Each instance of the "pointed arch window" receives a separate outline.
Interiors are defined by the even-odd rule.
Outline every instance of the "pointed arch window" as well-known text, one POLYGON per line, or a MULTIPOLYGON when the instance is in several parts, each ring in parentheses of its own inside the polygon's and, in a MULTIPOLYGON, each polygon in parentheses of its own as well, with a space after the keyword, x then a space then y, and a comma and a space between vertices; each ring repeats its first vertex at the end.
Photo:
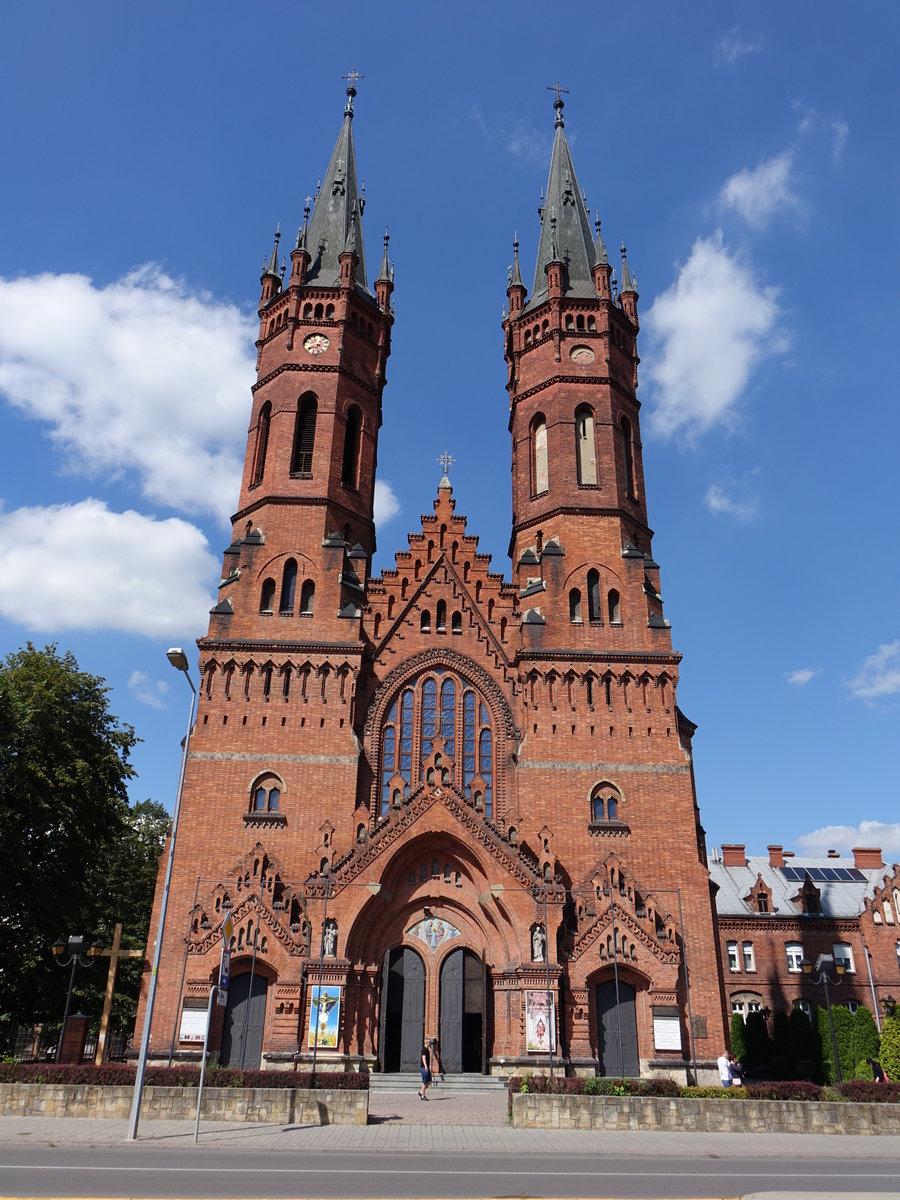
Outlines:
POLYGON ((622 416, 619 427, 622 456, 623 472, 626 495, 632 499, 636 499, 633 452, 632 431, 631 424, 627 417, 622 416))
POLYGON ((570 622, 574 624, 582 624, 582 603, 581 592, 577 587, 570 590, 569 597, 570 622))
POLYGON ((621 624, 621 617, 620 594, 616 589, 611 589, 608 594, 608 608, 609 620, 611 624, 621 624))
POLYGON ((534 417, 530 427, 531 488, 533 497, 548 491, 549 486, 547 433, 546 420, 542 413, 534 417))
POLYGON ((268 578, 263 581, 260 599, 260 612, 270 613, 273 611, 276 586, 275 579, 268 578))
POLYGON ((592 568, 587 574, 588 604, 589 618, 590 622, 602 622, 602 609, 599 572, 592 568))
POLYGON ((267 401, 261 408, 257 428, 257 433, 252 480, 252 485, 258 485, 262 480, 264 473, 271 418, 271 403, 267 401))
POLYGON ((358 466, 362 417, 360 410, 357 406, 351 405, 348 411, 345 432, 342 468, 342 483, 356 489, 358 482, 358 466))
POLYGON ((437 602, 436 611, 436 628, 437 632, 446 632, 446 602, 442 599, 437 602))
POLYGON ((281 594, 279 612, 284 615, 292 615, 294 607, 297 572, 297 561, 291 557, 285 563, 283 570, 281 594))
POLYGON ((302 396, 298 402, 291 462, 291 474, 303 476, 311 475, 312 469, 317 417, 317 399, 312 393, 302 396))
POLYGON ((577 409, 575 415, 575 443, 577 479, 579 485, 596 485, 597 478, 593 414, 590 408, 583 406, 577 409))
POLYGON ((315 586, 314 581, 309 579, 304 581, 301 590, 300 610, 300 615, 305 616, 313 616, 314 604, 315 586))

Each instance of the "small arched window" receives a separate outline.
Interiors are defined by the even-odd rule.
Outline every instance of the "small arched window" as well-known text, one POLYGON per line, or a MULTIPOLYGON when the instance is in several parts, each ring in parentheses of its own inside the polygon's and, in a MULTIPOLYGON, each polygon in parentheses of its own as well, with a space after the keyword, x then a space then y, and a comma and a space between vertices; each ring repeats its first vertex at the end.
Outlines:
POLYGON ((262 481, 265 465, 271 418, 271 402, 266 402, 261 408, 258 422, 252 481, 253 484, 258 484, 262 481))
POLYGON ((272 612, 274 607, 274 602, 276 586, 275 579, 268 578, 263 581, 260 600, 260 612, 272 612))
POLYGON ((297 563, 295 559, 291 558, 284 563, 279 610, 280 614, 293 615, 297 574, 297 563))
POLYGON ((314 607, 315 586, 314 581, 309 579, 304 581, 301 590, 300 611, 300 615, 310 616, 313 615, 314 607))
POLYGON ((599 574, 596 569, 591 569, 587 575, 588 599, 588 608, 589 620, 592 622, 602 622, 602 612, 599 574))
POLYGON ((594 788, 591 794, 590 810, 591 814, 590 820, 594 823, 608 821, 612 822, 618 820, 618 813, 620 798, 617 789, 608 783, 601 783, 594 788))
POLYGON ((423 610, 420 619, 420 631, 424 633, 431 633, 431 625, 430 610, 423 610))
POLYGON ((636 497, 634 471, 632 432, 631 424, 627 417, 622 416, 619 428, 625 489, 628 497, 633 499, 636 497))
POLYGON ((546 422, 543 414, 537 414, 532 422, 530 429, 531 485, 532 495, 538 495, 548 490, 549 484, 547 434, 546 422))
POLYGON ((577 479, 579 485, 596 485, 597 478, 593 414, 588 407, 580 407, 575 414, 575 444, 577 479))
POLYGON ((438 601, 436 609, 436 630, 439 632, 446 632, 446 603, 443 599, 438 601))
POLYGON ((611 589, 608 594, 608 611, 610 623, 617 624, 621 624, 621 618, 620 597, 619 592, 615 589, 611 589))
POLYGON ((456 611, 452 613, 451 624, 451 631, 455 634, 462 634, 462 617, 460 612, 456 611))
POLYGON ((291 464, 291 474, 308 475, 312 470, 317 414, 317 401, 315 395, 307 394, 299 399, 296 419, 291 464))
POLYGON ((275 775, 266 775, 259 778, 251 789, 251 798, 250 811, 254 813, 263 813, 267 812, 274 813, 279 811, 281 791, 281 781, 275 775))
POLYGON ((573 587, 569 594, 569 603, 570 621, 573 623, 582 623, 582 608, 581 593, 579 589, 573 587))
POLYGON ((357 487, 358 477, 358 467, 361 425, 362 419, 360 409, 352 404, 348 411, 346 423, 342 468, 342 483, 353 488, 357 487))

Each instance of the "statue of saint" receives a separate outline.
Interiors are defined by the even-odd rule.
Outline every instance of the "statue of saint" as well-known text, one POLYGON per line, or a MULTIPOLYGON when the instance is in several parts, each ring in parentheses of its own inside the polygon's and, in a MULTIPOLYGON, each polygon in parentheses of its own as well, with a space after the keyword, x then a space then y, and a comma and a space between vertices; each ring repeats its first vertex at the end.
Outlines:
POLYGON ((538 962, 544 962, 545 935, 542 926, 538 925, 533 929, 532 936, 532 960, 538 962))

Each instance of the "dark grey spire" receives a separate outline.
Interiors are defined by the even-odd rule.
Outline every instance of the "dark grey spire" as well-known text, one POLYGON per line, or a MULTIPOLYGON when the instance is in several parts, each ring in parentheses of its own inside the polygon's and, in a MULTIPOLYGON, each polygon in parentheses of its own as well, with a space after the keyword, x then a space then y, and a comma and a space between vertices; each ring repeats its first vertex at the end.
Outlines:
POLYGON ((606 246, 602 237, 601 228, 601 222, 598 213, 595 217, 596 243, 594 265, 608 265, 608 256, 606 246))
POLYGON ((360 215, 360 197, 357 182, 355 151, 352 137, 353 99, 357 92, 352 78, 347 90, 348 101, 344 111, 344 120, 327 170, 321 184, 307 232, 306 245, 312 259, 305 282, 328 287, 338 287, 340 282, 339 257, 345 249, 351 249, 360 257, 355 276, 357 287, 369 296, 360 215))
POLYGON ((270 256, 267 264, 264 268, 263 276, 270 275, 276 278, 280 279, 278 268, 278 251, 280 239, 280 222, 275 232, 273 249, 270 256))
POLYGON ((392 282, 392 277, 389 259, 389 244, 390 238, 388 229, 386 226, 384 237, 384 250, 379 273, 376 282, 392 282))
POLYGON ((588 297, 595 295, 591 270, 595 259, 595 248, 588 218, 564 132, 563 101, 558 92, 555 101, 555 134, 548 183, 542 208, 554 216, 553 222, 543 221, 531 297, 524 311, 529 311, 547 300, 547 265, 558 258, 565 264, 564 295, 588 297))
POLYGON ((620 295, 627 292, 632 292, 636 291, 632 277, 627 262, 627 251, 623 240, 621 245, 622 267, 622 283, 620 291, 620 295))
POLYGON ((517 232, 514 235, 513 249, 514 247, 514 260, 509 279, 509 286, 524 286, 521 274, 519 259, 519 244, 517 232))

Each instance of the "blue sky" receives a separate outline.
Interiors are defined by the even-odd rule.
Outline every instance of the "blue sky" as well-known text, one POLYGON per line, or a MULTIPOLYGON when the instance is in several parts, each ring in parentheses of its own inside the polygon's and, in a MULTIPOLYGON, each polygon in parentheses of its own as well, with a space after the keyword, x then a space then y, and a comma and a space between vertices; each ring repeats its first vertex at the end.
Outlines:
POLYGON ((650 518, 674 644, 684 654, 679 704, 699 728, 695 743, 697 788, 710 846, 735 840, 758 852, 772 841, 800 851, 878 844, 900 859, 900 672, 897 437, 897 6, 802 2, 605 5, 345 3, 339 7, 31 2, 0 16, 0 160, 5 164, 0 239, 0 416, 4 467, 0 492, 0 651, 54 640, 111 683, 113 709, 142 736, 132 794, 172 803, 189 692, 163 653, 204 633, 237 498, 250 403, 260 265, 278 221, 290 239, 331 153, 344 105, 342 73, 362 70, 354 127, 360 175, 366 179, 365 235, 370 278, 377 272, 385 224, 396 269, 396 321, 379 451, 378 568, 388 565, 436 494, 438 454, 449 449, 456 506, 504 574, 510 525, 509 449, 501 319, 514 230, 530 283, 553 129, 551 82, 566 86, 566 129, 579 178, 612 250, 624 237, 640 294, 642 436, 650 518))

